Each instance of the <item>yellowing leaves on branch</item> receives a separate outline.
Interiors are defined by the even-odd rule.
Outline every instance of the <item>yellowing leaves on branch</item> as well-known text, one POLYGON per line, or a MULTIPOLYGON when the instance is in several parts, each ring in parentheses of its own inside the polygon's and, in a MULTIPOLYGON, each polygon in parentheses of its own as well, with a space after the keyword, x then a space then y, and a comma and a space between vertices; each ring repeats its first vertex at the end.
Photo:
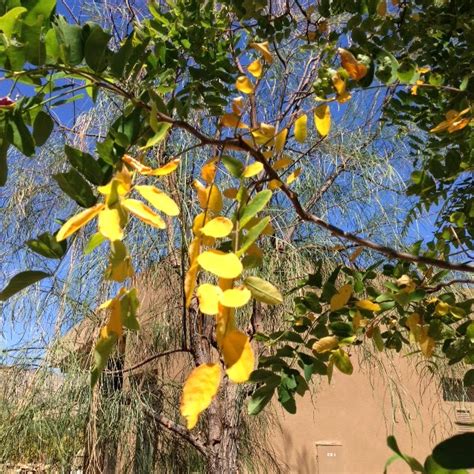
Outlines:
POLYGON ((459 112, 455 110, 449 110, 446 114, 446 119, 430 130, 431 133, 439 133, 447 130, 450 134, 451 133, 461 130, 467 126, 470 122, 472 118, 466 117, 462 117, 469 112, 471 108, 467 108, 459 112))
POLYGON ((239 258, 233 252, 226 253, 219 250, 208 250, 199 255, 197 261, 204 270, 208 271, 221 278, 230 279, 237 278, 242 273, 243 267, 239 258))
POLYGON ((250 80, 245 76, 241 76, 237 78, 236 83, 236 89, 245 94, 253 94, 254 92, 254 86, 250 80))
POLYGON ((253 61, 247 68, 248 70, 254 77, 259 78, 262 76, 263 70, 263 66, 260 60, 256 59, 258 60, 253 61))
POLYGON ((180 407, 181 415, 187 420, 187 429, 193 429, 197 423, 200 413, 207 409, 216 395, 219 387, 221 375, 221 370, 218 364, 203 364, 194 369, 188 377, 184 385, 183 390, 180 407))
POLYGON ((329 105, 325 104, 317 106, 314 112, 314 116, 316 128, 320 135, 324 137, 328 135, 331 127, 331 115, 329 105))

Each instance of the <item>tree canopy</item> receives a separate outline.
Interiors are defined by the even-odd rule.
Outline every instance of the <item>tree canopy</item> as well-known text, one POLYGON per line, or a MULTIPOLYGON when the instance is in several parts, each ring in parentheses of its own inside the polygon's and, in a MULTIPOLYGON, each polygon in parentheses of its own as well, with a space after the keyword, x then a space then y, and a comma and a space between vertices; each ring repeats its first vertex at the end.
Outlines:
MULTIPOLYGON (((39 153, 51 144, 51 135, 67 128, 68 107, 79 102, 92 109, 104 97, 115 111, 103 119, 101 132, 84 136, 81 145, 65 139, 59 171, 46 169, 57 188, 78 208, 53 210, 50 222, 40 222, 25 244, 29 251, 58 263, 46 269, 24 268, 4 285, 0 298, 4 302, 23 289, 56 275, 77 237, 85 228, 88 240, 83 250, 86 255, 106 249, 103 278, 110 283, 111 297, 97 308, 107 314, 95 346, 91 383, 97 384, 118 342, 129 331, 138 331, 139 295, 133 283, 136 269, 146 273, 147 263, 135 261, 132 249, 144 243, 144 236, 130 233, 131 222, 166 235, 168 254, 177 254, 182 271, 182 349, 193 353, 196 364, 183 386, 180 411, 191 431, 217 395, 223 380, 250 384, 248 412, 257 415, 275 395, 287 412, 296 412, 295 396, 304 394, 313 375, 331 376, 334 370, 352 374, 351 349, 373 342, 378 351, 410 348, 428 359, 462 367, 466 387, 474 384, 474 326, 468 294, 454 291, 458 285, 472 284, 474 232, 472 126, 472 3, 468 0, 358 0, 282 1, 192 0, 152 1, 145 7, 124 9, 129 21, 123 29, 74 17, 74 11, 60 13, 55 0, 2 0, 0 7, 0 68, 10 93, 0 100, 0 183, 8 189, 22 187, 22 181, 13 182, 8 169, 40 169, 39 153), (361 205, 369 217, 360 231, 356 217, 320 208, 330 188, 342 181, 347 189, 355 188, 362 169, 369 180, 372 153, 382 157, 377 166, 394 169, 406 183, 402 208, 392 209, 388 192, 376 203, 361 205), (270 262, 290 246, 303 253, 314 232, 324 232, 328 249, 341 254, 330 264, 311 255, 312 269, 290 281, 271 281, 270 262), (259 326, 262 309, 285 305, 286 327, 271 332, 259 326), (429 232, 413 240, 413 223, 430 215, 429 232), (399 231, 382 232, 377 227, 386 208, 387 220, 400 222, 399 231), (199 327, 212 325, 209 347, 203 351, 199 327), (336 132, 344 124, 352 129, 348 139, 336 132), (263 356, 255 357, 255 343, 267 348, 263 356), (325 155, 339 157, 325 167, 325 155), (215 347, 223 360, 211 355, 215 347)), ((385 184, 374 175, 374 189, 385 184)), ((460 468, 473 467, 468 459, 460 468)))

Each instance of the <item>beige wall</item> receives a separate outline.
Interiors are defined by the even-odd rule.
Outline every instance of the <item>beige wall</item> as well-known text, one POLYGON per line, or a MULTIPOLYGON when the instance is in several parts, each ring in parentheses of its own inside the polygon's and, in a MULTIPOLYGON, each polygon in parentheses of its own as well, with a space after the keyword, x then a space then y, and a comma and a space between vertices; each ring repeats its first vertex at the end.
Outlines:
MULTIPOLYGON (((458 426, 454 424, 456 407, 463 407, 474 411, 473 403, 445 403, 436 382, 423 382, 413 365, 415 361, 397 356, 394 360, 382 359, 386 368, 386 373, 362 363, 363 369, 356 367, 352 376, 335 373, 330 386, 325 378, 312 398, 310 394, 297 400, 297 415, 291 415, 279 410, 283 433, 274 433, 273 437, 280 460, 288 464, 288 473, 303 474, 379 474, 383 472, 385 462, 393 453, 386 445, 386 439, 389 434, 395 435, 401 450, 423 461, 437 442, 457 432, 458 426), (391 376, 396 378, 390 383, 391 376)), ((388 474, 411 473, 410 469, 401 461, 397 461, 388 468, 388 474)))

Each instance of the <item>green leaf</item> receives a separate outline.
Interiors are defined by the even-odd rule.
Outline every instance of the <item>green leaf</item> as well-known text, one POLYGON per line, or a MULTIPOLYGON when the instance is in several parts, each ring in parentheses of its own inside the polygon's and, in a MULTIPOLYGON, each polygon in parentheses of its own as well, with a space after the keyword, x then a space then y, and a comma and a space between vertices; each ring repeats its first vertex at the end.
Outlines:
POLYGON ((235 178, 240 178, 241 175, 243 171, 244 167, 243 163, 237 158, 230 156, 225 155, 223 156, 222 156, 221 160, 224 166, 231 175, 235 178))
POLYGON ((419 472, 423 472, 424 470, 423 466, 414 458, 403 454, 400 450, 398 446, 397 442, 394 436, 389 436, 387 439, 387 443, 388 447, 398 455, 403 460, 409 465, 412 471, 419 472))
POLYGON ((87 23, 83 28, 84 34, 86 38, 84 46, 84 54, 87 65, 93 70, 97 72, 103 71, 107 66, 107 61, 109 54, 108 43, 111 37, 111 35, 103 30, 99 25, 92 23, 87 23))
POLYGON ((28 9, 19 6, 11 9, 4 14, 4 15, 0 17, 0 30, 4 33, 7 38, 10 38, 17 28, 19 17, 23 15, 28 9))
POLYGON ((351 361, 347 353, 341 349, 333 352, 331 355, 330 359, 339 370, 343 373, 350 376, 353 372, 353 366, 351 361))
POLYGON ((66 20, 62 17, 58 17, 56 21, 55 30, 56 31, 60 56, 63 62, 68 65, 75 66, 81 63, 84 57, 83 38, 82 29, 79 25, 68 24, 66 20))
POLYGON ((95 363, 94 367, 91 372, 91 388, 93 388, 97 382, 101 373, 106 366, 109 358, 114 348, 115 344, 117 340, 117 335, 114 333, 110 333, 112 334, 105 338, 101 337, 98 341, 95 347, 94 352, 94 359, 95 363))
MULTIPOLYGON (((68 159, 72 166, 80 173, 92 183, 96 185, 100 185, 104 184, 104 173, 100 163, 93 158, 89 153, 83 152, 68 145, 65 145, 65 152, 68 159)), ((107 163, 102 162, 103 166, 107 163)))
POLYGON ((26 245, 33 251, 47 258, 58 259, 63 257, 67 249, 67 241, 57 242, 55 235, 48 232, 38 235, 37 239, 31 239, 26 242, 26 245))
POLYGON ((137 317, 137 312, 139 305, 139 301, 137 295, 137 290, 133 287, 128 293, 124 295, 120 301, 121 309, 122 322, 124 327, 131 330, 139 330, 140 326, 137 317))
POLYGON ((442 467, 434 460, 432 456, 428 456, 425 461, 424 466, 425 474, 468 474, 467 470, 462 469, 458 470, 458 469, 454 470, 446 469, 442 467))
POLYGON ((97 232, 98 233, 93 234, 88 241, 84 249, 84 255, 86 255, 90 254, 93 250, 99 246, 104 242, 107 240, 101 233, 97 232))
POLYGON ((158 122, 157 126, 156 126, 154 131, 155 131, 154 135, 148 139, 146 144, 144 146, 140 147, 140 150, 143 150, 152 147, 156 145, 164 139, 168 131, 171 126, 171 124, 166 122, 158 122))
POLYGON ((0 114, 0 186, 4 186, 6 184, 8 175, 8 164, 7 157, 9 145, 8 141, 6 137, 6 125, 7 127, 6 119, 2 121, 3 117, 0 114))
POLYGON ((409 84, 415 83, 419 78, 419 73, 416 72, 416 64, 412 61, 407 59, 402 61, 399 66, 397 72, 398 77, 402 83, 409 84))
POLYGON ((248 415, 256 415, 262 411, 264 407, 268 404, 273 396, 275 390, 275 386, 270 386, 264 385, 255 391, 249 401, 248 406, 248 415))
POLYGON ((244 236, 242 244, 238 251, 236 252, 237 256, 243 255, 254 242, 258 239, 260 235, 267 226, 271 220, 270 216, 267 216, 258 223, 249 229, 246 235, 244 236))
POLYGON ((52 119, 49 114, 45 113, 44 111, 40 111, 36 116, 33 126, 33 137, 37 146, 42 146, 47 140, 52 132, 54 127, 54 123, 52 119))
POLYGON ((474 386, 474 369, 470 369, 469 371, 465 373, 463 380, 463 383, 465 387, 469 387, 474 386))
POLYGON ((35 149, 35 144, 32 136, 29 130, 25 124, 22 117, 18 114, 14 114, 8 123, 8 138, 9 142, 13 144, 20 152, 27 156, 33 156, 35 149))
POLYGON ((256 194, 252 200, 244 207, 239 223, 241 228, 245 226, 257 213, 264 209, 266 205, 272 197, 272 191, 268 190, 263 190, 256 194))
POLYGON ((4 301, 6 300, 23 289, 47 277, 51 276, 50 274, 40 271, 24 271, 12 277, 6 287, 0 293, 0 301, 4 301))
POLYGON ((434 449, 432 455, 435 462, 445 469, 469 469, 474 468, 474 432, 469 432, 456 435, 441 442, 434 449))
POLYGON ((258 277, 254 276, 249 276, 244 280, 244 284, 250 291, 255 299, 264 303, 272 305, 281 304, 283 303, 283 298, 281 294, 277 288, 270 283, 258 277))
POLYGON ((64 192, 81 206, 87 208, 92 207, 97 202, 97 198, 93 193, 91 187, 79 173, 72 168, 70 171, 53 175, 54 178, 63 192, 64 192))

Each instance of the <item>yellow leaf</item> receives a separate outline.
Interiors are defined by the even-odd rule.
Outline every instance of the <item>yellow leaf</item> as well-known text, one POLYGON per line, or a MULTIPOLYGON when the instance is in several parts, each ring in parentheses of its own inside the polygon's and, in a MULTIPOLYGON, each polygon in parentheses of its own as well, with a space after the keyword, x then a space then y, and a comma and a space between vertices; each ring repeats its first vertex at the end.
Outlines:
POLYGON ((436 305, 435 310, 435 311, 437 315, 444 316, 448 314, 450 310, 450 305, 447 303, 441 301, 436 305))
POLYGON ((101 194, 108 196, 115 192, 119 196, 124 196, 130 191, 131 187, 131 175, 127 167, 123 166, 121 171, 115 174, 112 180, 107 184, 103 186, 98 186, 97 189, 101 194))
POLYGON ((254 77, 259 78, 262 76, 263 68, 261 61, 257 59, 250 64, 247 69, 254 77))
POLYGON ((236 198, 238 193, 238 189, 236 188, 228 188, 223 191, 223 195, 227 198, 230 199, 234 199, 236 198))
POLYGON ((420 340, 421 330, 421 325, 420 327, 421 320, 420 315, 417 313, 413 313, 407 317, 406 320, 406 325, 410 330, 410 339, 413 343, 413 341, 417 342, 420 340))
POLYGON ((272 164, 272 167, 275 171, 286 168, 287 167, 293 163, 293 161, 290 157, 286 156, 283 156, 282 158, 276 161, 272 164))
POLYGON ((114 332, 117 336, 121 336, 123 333, 121 314, 121 308, 120 299, 116 296, 111 302, 109 307, 110 313, 109 319, 106 326, 107 329, 107 333, 114 332))
POLYGON ((254 355, 248 336, 237 330, 231 330, 223 338, 221 348, 224 357, 224 361, 227 369, 226 370, 229 379, 236 383, 242 383, 247 381, 254 368, 254 355))
POLYGON ((206 283, 200 285, 197 289, 196 294, 199 301, 199 308, 202 313, 208 315, 216 315, 219 311, 219 300, 223 293, 220 287, 218 286, 206 283))
POLYGON ((105 278, 118 282, 122 282, 126 279, 134 276, 134 272, 130 257, 124 244, 119 240, 111 241, 111 252, 109 258, 109 264, 105 272, 105 278))
POLYGON ((198 200, 200 205, 202 209, 207 209, 216 213, 218 213, 222 210, 223 206, 222 197, 220 192, 216 184, 213 184, 206 187, 201 184, 198 180, 194 180, 193 184, 197 192, 198 196, 198 200))
POLYGON ((261 53, 265 60, 267 64, 272 64, 273 62, 273 58, 271 53, 269 49, 269 45, 268 40, 264 42, 258 43, 254 42, 249 44, 250 47, 261 53))
POLYGON ((180 405, 180 410, 181 414, 186 420, 188 429, 194 428, 197 423, 200 413, 207 409, 216 395, 220 384, 221 372, 219 365, 215 364, 203 364, 193 370, 188 377, 183 387, 183 392, 180 405))
POLYGON ((112 208, 107 207, 100 212, 98 216, 98 230, 103 236, 111 241, 119 240, 123 240, 123 228, 122 224, 124 223, 123 210, 121 214, 121 210, 117 205, 112 208))
POLYGON ((411 293, 416 290, 416 284, 412 279, 412 278, 407 275, 402 275, 401 277, 396 280, 397 286, 401 287, 403 292, 407 293, 411 293))
POLYGON ((280 188, 282 184, 280 180, 276 179, 272 179, 268 184, 268 188, 273 191, 274 190, 280 188))
POLYGON ((320 135, 323 137, 327 136, 330 130, 331 126, 331 115, 329 106, 327 104, 323 104, 315 108, 314 116, 315 120, 316 128, 320 135))
POLYGON ((204 180, 206 183, 210 184, 214 182, 215 177, 217 170, 217 158, 215 157, 206 161, 201 169, 201 176, 204 180))
POLYGON ((247 94, 253 94, 254 92, 254 86, 250 80, 245 76, 241 76, 237 78, 236 83, 236 88, 241 92, 247 94))
POLYGON ((328 336, 322 338, 315 342, 312 346, 312 350, 317 353, 324 353, 334 349, 338 347, 339 343, 339 339, 335 336, 328 336))
POLYGON ((276 152, 281 152, 284 148, 286 141, 288 133, 288 129, 284 127, 275 137, 275 141, 274 148, 276 152))
POLYGON ((429 325, 425 325, 420 328, 419 345, 420 349, 424 356, 428 358, 432 355, 435 345, 435 341, 432 337, 428 335, 429 331, 429 325))
POLYGON ((249 178, 254 176, 260 173, 263 169, 263 164, 259 162, 255 162, 245 167, 243 171, 241 176, 245 178, 249 178))
POLYGON ((86 209, 78 214, 69 219, 61 228, 57 234, 56 239, 59 242, 65 239, 84 226, 105 208, 105 204, 101 203, 90 208, 86 209))
POLYGON ((232 101, 231 107, 234 114, 238 116, 242 115, 244 107, 244 98, 241 96, 235 97, 232 101))
POLYGON ((358 301, 356 302, 356 306, 361 309, 374 312, 381 311, 381 309, 380 305, 369 300, 365 299, 365 300, 358 301))
POLYGON ((188 255, 190 263, 190 265, 192 265, 197 262, 197 258, 200 252, 201 238, 199 237, 195 237, 191 242, 189 245, 188 250, 188 255))
POLYGON ((367 66, 360 62, 354 57, 352 53, 347 50, 342 48, 338 48, 338 53, 340 54, 342 67, 344 68, 352 79, 358 80, 362 79, 366 75, 368 71, 367 66))
POLYGON ((167 163, 161 167, 157 169, 150 169, 150 171, 143 172, 142 174, 146 175, 155 176, 164 176, 169 174, 175 171, 178 167, 180 163, 180 159, 176 158, 167 163))
POLYGON ((152 171, 152 168, 141 163, 141 162, 134 158, 126 154, 122 157, 122 161, 132 168, 132 169, 137 171, 138 173, 143 174, 144 172, 148 172, 152 171))
POLYGON ((248 125, 240 121, 240 120, 239 116, 233 113, 226 113, 221 117, 220 121, 220 125, 224 127, 249 129, 248 125))
POLYGON ((220 298, 220 304, 227 307, 233 308, 237 308, 246 305, 249 301, 251 297, 251 292, 246 288, 242 286, 225 290, 220 298))
POLYGON ((201 229, 201 233, 207 236, 215 238, 220 238, 225 237, 230 234, 233 228, 233 224, 231 220, 225 217, 220 216, 211 220, 204 225, 201 229))
POLYGON ((295 139, 299 142, 301 143, 305 141, 307 136, 307 115, 305 114, 297 118, 294 125, 294 131, 295 139))
POLYGON ((200 254, 197 259, 200 266, 207 271, 211 272, 219 277, 228 279, 237 278, 241 273, 243 269, 242 263, 234 253, 227 253, 217 250, 209 250, 200 254))
POLYGON ((167 215, 171 216, 175 216, 179 215, 179 209, 177 205, 174 200, 165 193, 157 188, 153 186, 149 185, 138 185, 133 188, 143 197, 154 207, 167 215))
POLYGON ((142 202, 138 200, 132 199, 126 199, 122 201, 123 207, 147 224, 160 229, 165 229, 166 225, 162 218, 151 209, 142 202))
POLYGON ((275 126, 262 122, 259 127, 255 129, 251 132, 254 139, 257 144, 271 146, 273 142, 275 134, 275 126))
POLYGON ((200 235, 202 227, 212 218, 208 213, 203 213, 198 214, 198 215, 194 218, 192 230, 195 236, 196 235, 200 235))
POLYGON ((192 264, 191 264, 185 276, 184 287, 186 303, 186 308, 189 308, 195 288, 197 275, 199 270, 199 266, 197 262, 192 264))
POLYGON ((291 184, 298 178, 302 171, 302 169, 301 168, 297 168, 291 173, 287 176, 286 180, 286 184, 290 185, 291 184))
POLYGON ((336 294, 331 297, 330 304, 331 311, 336 311, 342 308, 346 305, 350 298, 353 290, 351 284, 347 284, 342 286, 336 294))
POLYGON ((336 98, 339 103, 343 103, 347 101, 351 98, 351 94, 346 91, 346 82, 339 74, 335 74, 332 78, 332 82, 334 87, 336 91, 336 98))

